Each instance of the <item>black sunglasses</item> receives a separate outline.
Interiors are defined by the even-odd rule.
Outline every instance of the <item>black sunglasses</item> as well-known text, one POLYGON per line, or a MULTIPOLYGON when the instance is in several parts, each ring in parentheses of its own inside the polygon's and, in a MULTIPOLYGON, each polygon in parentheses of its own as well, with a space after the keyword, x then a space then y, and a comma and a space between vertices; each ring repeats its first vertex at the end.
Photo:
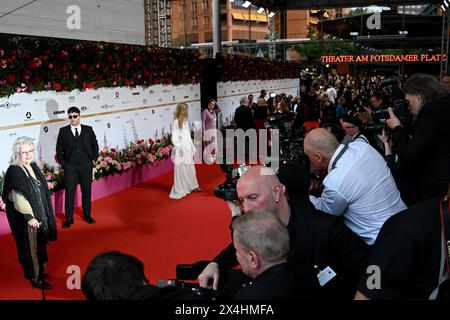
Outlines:
POLYGON ((77 115, 72 115, 74 116, 69 115, 68 118, 71 119, 75 119, 79 116, 77 115))

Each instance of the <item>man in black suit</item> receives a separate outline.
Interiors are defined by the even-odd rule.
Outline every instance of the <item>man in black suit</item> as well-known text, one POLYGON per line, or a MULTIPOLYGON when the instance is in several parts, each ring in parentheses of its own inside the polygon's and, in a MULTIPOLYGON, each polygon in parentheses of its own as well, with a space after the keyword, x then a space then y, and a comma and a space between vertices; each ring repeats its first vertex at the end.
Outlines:
MULTIPOLYGON (((294 268, 300 266, 314 267, 318 270, 327 271, 331 268, 337 275, 330 279, 326 277, 319 279, 322 283, 319 294, 321 298, 344 299, 352 299, 356 291, 358 282, 363 272, 365 272, 370 252, 368 245, 345 225, 339 217, 326 214, 302 203, 298 195, 288 201, 286 194, 286 188, 279 180, 272 169, 259 166, 254 166, 245 172, 239 180, 237 186, 237 191, 244 213, 253 210, 266 211, 276 215, 288 228, 291 245, 287 263, 294 268)), ((238 264, 233 244, 231 244, 207 265, 198 278, 201 287, 218 289, 219 277, 226 276, 227 272, 238 264)), ((292 171, 292 175, 298 174, 292 171)))
POLYGON ((249 129, 253 129, 255 128, 255 124, 252 111, 250 107, 249 106, 249 101, 247 97, 242 97, 240 100, 240 106, 236 109, 234 118, 235 126, 236 129, 241 129, 245 132, 249 129))
POLYGON ((315 273, 313 267, 294 270, 288 266, 287 261, 289 249, 289 234, 287 229, 275 215, 265 212, 251 211, 234 219, 232 223, 233 243, 236 250, 236 256, 241 266, 243 273, 252 278, 252 282, 242 288, 233 299, 240 300, 286 300, 313 299, 319 283, 314 278, 315 273))
POLYGON ((70 107, 67 112, 69 116, 70 125, 61 128, 58 135, 56 150, 58 159, 61 166, 64 170, 65 198, 65 204, 66 220, 62 228, 68 228, 73 223, 74 197, 77 184, 80 184, 82 195, 82 204, 84 220, 90 224, 96 223, 91 216, 91 192, 92 182, 94 175, 94 167, 99 154, 99 150, 96 137, 92 127, 80 124, 80 110, 76 107, 70 107))

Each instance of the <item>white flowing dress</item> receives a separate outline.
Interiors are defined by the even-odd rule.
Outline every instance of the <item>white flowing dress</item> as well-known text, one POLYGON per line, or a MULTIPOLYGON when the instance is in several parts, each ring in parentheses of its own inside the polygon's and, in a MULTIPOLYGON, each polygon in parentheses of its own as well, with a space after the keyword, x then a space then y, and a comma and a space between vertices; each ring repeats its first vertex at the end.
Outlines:
POLYGON ((199 185, 196 176, 196 172, 193 159, 196 149, 192 141, 189 126, 187 121, 184 122, 182 129, 179 128, 177 120, 174 120, 172 127, 172 142, 174 146, 173 152, 175 152, 174 163, 174 184, 169 197, 173 199, 179 199, 185 196, 195 189, 199 187, 199 185))

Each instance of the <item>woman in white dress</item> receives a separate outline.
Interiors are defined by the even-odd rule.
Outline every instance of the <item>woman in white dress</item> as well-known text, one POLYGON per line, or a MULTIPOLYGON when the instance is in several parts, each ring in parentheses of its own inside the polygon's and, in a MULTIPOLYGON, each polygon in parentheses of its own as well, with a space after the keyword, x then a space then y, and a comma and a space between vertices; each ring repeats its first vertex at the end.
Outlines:
POLYGON ((188 105, 185 103, 179 103, 174 114, 174 121, 172 127, 172 142, 174 146, 175 157, 173 158, 174 162, 174 183, 169 197, 173 199, 179 199, 187 195, 192 191, 201 191, 196 176, 196 172, 193 158, 196 150, 192 141, 188 121, 188 105))

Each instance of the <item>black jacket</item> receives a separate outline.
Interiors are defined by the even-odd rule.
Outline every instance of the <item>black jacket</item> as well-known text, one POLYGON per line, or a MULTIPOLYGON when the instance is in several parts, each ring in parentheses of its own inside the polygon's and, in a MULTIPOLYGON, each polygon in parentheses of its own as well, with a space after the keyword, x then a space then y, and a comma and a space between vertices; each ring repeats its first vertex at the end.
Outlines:
POLYGON ((258 276, 248 285, 240 290, 234 298, 236 300, 310 300, 315 298, 316 296, 319 285, 314 279, 315 275, 312 268, 301 267, 296 270, 294 270, 285 263, 281 263, 268 269, 258 276))
MULTIPOLYGON (((294 198, 290 200, 291 214, 288 229, 291 243, 288 264, 294 268, 303 265, 310 267, 316 266, 321 270, 329 266, 337 273, 336 277, 320 289, 320 297, 339 299, 351 299, 355 294, 358 282, 363 272, 365 272, 370 252, 370 247, 344 224, 340 218, 317 210, 312 207, 298 204, 294 198)), ((238 265, 234 246, 232 243, 213 260, 218 263, 221 273, 238 265)))
POLYGON ((236 109, 234 119, 236 129, 241 129, 245 131, 251 128, 255 128, 255 124, 252 111, 249 107, 245 105, 241 105, 236 109))
POLYGON ((409 137, 407 130, 400 126, 394 128, 392 135, 394 146, 394 150, 399 158, 402 171, 407 173, 413 184, 412 199, 414 203, 420 202, 435 196, 443 195, 447 192, 450 176, 450 95, 427 104, 422 108, 412 129, 412 135, 409 137))
MULTIPOLYGON (((69 125, 64 127, 60 128, 58 136, 57 141, 56 151, 59 162, 63 169, 69 160, 69 155, 71 148, 73 134, 71 131, 71 126, 69 125)), ((97 140, 94 132, 91 126, 81 125, 81 132, 80 137, 83 150, 87 155, 89 159, 95 163, 99 155, 99 149, 97 140)))

